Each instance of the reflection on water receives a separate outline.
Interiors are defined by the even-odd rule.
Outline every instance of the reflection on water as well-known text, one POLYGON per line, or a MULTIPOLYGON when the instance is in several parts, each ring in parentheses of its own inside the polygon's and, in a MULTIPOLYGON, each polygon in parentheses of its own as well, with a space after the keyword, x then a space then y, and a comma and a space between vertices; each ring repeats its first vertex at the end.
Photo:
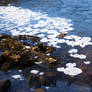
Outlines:
MULTIPOLYGON (((18 71, 12 70, 8 73, 4 73, 0 72, 0 74, 4 77, 0 77, 0 81, 2 79, 8 78, 11 79, 15 88, 14 87, 15 92, 20 92, 21 89, 24 92, 29 92, 35 89, 34 88, 34 87, 30 89, 26 86, 29 84, 25 82, 28 76, 32 74, 44 76, 47 81, 48 81, 47 86, 40 86, 48 91, 46 92, 92 92, 92 82, 91 84, 92 78, 92 36, 91 32, 92 26, 92 1, 90 0, 19 0, 11 6, 4 7, 0 6, 0 33, 5 33, 13 35, 17 35, 22 34, 32 35, 40 37, 40 41, 45 43, 56 48, 56 51, 51 55, 58 57, 59 59, 58 65, 53 68, 48 68, 48 67, 41 64, 32 67, 24 70, 22 71, 18 71), (66 69, 66 65, 70 63, 72 64, 76 64, 76 68, 74 65, 74 67, 70 65, 68 70, 67 71, 63 70, 66 69), (73 75, 76 73, 75 68, 81 71, 82 71, 82 73, 76 76, 73 75), (59 36, 62 32, 67 34, 64 38, 60 38, 59 36), (61 68, 61 72, 57 72, 57 68, 61 68), (64 75, 66 74, 65 71, 69 75, 64 75), (49 86, 54 86, 56 87, 51 87, 49 86), (71 76, 67 76, 70 75, 71 73, 71 76), (51 73, 55 72, 54 73, 54 74, 51 73), (89 61, 90 63, 87 62, 89 61)), ((36 84, 35 78, 39 78, 37 76, 33 79, 32 83, 38 86, 38 84, 36 84)), ((30 86, 33 85, 29 83, 30 86)))

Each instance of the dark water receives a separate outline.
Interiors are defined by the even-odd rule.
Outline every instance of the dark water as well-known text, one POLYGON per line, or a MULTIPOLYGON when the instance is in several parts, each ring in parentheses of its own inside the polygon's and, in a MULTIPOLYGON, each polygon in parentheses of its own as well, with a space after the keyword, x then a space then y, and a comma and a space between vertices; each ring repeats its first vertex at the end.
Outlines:
MULTIPOLYGON (((87 37, 91 39, 92 39, 92 1, 90 0, 18 0, 18 1, 12 4, 12 6, 17 6, 15 7, 7 6, 10 8, 4 7, 0 7, 0 25, 1 33, 5 33, 13 35, 22 34, 31 34, 32 33, 33 33, 33 35, 37 36, 40 34, 46 35, 43 37, 41 37, 42 40, 45 36, 47 39, 49 38, 48 35, 50 35, 49 30, 51 30, 56 31, 51 34, 54 35, 57 33, 67 32, 67 36, 69 36, 73 35, 77 37, 70 40, 67 39, 67 41, 75 40, 79 37, 87 37), (45 28, 46 32, 41 31, 39 30, 44 30, 45 28), (29 30, 27 29, 30 27, 32 28, 29 30), (31 33, 30 32, 31 29, 32 32, 31 33), (38 22, 41 21, 41 23, 38 22), (13 31, 8 31, 11 30, 13 31)), ((44 72, 45 74, 44 76, 48 76, 46 74, 51 73, 53 75, 54 73, 55 77, 51 76, 48 80, 49 83, 55 84, 55 87, 44 86, 40 86, 48 91, 46 92, 92 92, 92 75, 91 76, 91 78, 89 78, 89 74, 91 74, 92 74, 92 48, 92 43, 90 46, 88 43, 83 47, 82 48, 80 44, 72 46, 72 44, 70 45, 66 43, 68 42, 63 43, 57 42, 54 47, 56 48, 56 51, 51 54, 59 59, 59 64, 56 66, 49 66, 54 68, 48 68, 48 66, 45 66, 43 64, 34 66, 30 68, 25 69, 21 72, 20 72, 16 70, 15 69, 8 72, 9 73, 0 72, 0 80, 3 80, 8 78, 11 80, 12 84, 11 92, 33 92, 34 88, 35 87, 30 88, 28 87, 32 84, 28 84, 27 77, 28 76, 30 75, 30 70, 35 69, 35 70, 39 70, 40 72, 44 72), (87 69, 87 71, 81 74, 74 77, 71 77, 61 72, 57 72, 56 67, 65 67, 65 64, 70 62, 73 63, 75 62, 79 68, 86 67, 87 69), (71 49, 76 49, 78 50, 78 54, 81 54, 86 55, 87 58, 86 59, 82 59, 71 57, 69 53, 67 52, 71 49), (21 76, 17 79, 11 77, 14 75, 19 75, 21 76), (83 63, 85 61, 90 61, 91 63, 87 65, 83 63), (56 47, 56 44, 57 46, 61 46, 60 48, 56 47)), ((54 42, 52 40, 56 39, 53 37, 51 41, 45 43, 47 44, 47 45, 53 42, 54 45, 54 42)), ((86 39, 85 41, 84 39, 83 44, 87 42, 86 39)), ((59 40, 59 37, 55 37, 58 39, 56 40, 59 40)), ((76 42, 79 43, 81 43, 81 41, 76 42)), ((91 41, 87 41, 89 42, 92 42, 92 40, 91 41)), ((76 41, 72 42, 75 43, 75 42, 76 41)))

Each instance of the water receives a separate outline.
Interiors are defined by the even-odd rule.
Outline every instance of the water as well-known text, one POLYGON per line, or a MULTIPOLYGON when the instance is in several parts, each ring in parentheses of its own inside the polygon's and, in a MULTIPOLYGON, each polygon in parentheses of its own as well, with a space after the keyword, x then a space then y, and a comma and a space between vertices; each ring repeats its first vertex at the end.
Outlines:
MULTIPOLYGON (((13 84, 15 88, 14 87, 15 92, 20 92, 21 89, 24 92, 30 92, 34 89, 28 87, 26 81, 26 77, 24 77, 29 75, 30 70, 35 69, 39 70, 39 72, 43 72, 45 73, 50 72, 54 72, 55 75, 56 73, 57 78, 55 79, 56 87, 50 87, 42 86, 42 88, 44 88, 49 92, 92 92, 92 82, 91 84, 92 79, 88 77, 90 72, 92 75, 92 1, 90 0, 18 0, 18 1, 14 3, 10 6, 4 7, 5 6, 0 6, 0 33, 5 33, 13 35, 24 34, 32 35, 40 37, 40 41, 45 43, 56 48, 56 50, 52 55, 58 58, 59 58, 59 63, 57 68, 64 68, 63 72, 59 71, 59 73, 56 68, 52 69, 47 68, 42 65, 33 66, 32 68, 24 70, 21 74, 18 70, 12 70, 8 73, 4 73, 0 72, 1 75, 6 76, 0 79, 4 79, 8 78, 11 79, 13 84), (70 64, 76 63, 76 66, 72 67, 72 68, 68 66, 68 70, 70 69, 70 70, 70 72, 78 72, 76 71, 72 71, 72 69, 78 68, 79 69, 83 69, 81 68, 85 67, 89 70, 85 71, 87 72, 83 71, 78 75, 74 76, 73 78, 66 75, 66 64, 68 63, 72 63, 70 64), (20 75, 25 78, 22 81, 21 78, 18 78, 17 81, 10 76, 15 75, 14 74, 20 75), (66 33, 68 34, 64 38, 60 38, 58 35, 62 33, 66 33), (68 86, 67 87, 68 80, 71 84, 72 85, 68 86), (89 60, 90 64, 86 64, 83 62, 88 62, 89 60), (69 51, 71 50, 74 49, 74 51, 70 52, 69 51)), ((67 75, 70 75, 69 71, 67 75)), ((48 80, 48 81, 52 82, 49 80, 48 80)))

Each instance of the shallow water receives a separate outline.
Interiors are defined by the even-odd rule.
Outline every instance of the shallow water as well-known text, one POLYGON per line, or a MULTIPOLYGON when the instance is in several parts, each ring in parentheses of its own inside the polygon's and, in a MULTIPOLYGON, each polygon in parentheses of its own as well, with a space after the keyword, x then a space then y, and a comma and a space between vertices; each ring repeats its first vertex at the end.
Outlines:
MULTIPOLYGON (((56 77, 54 78, 51 77, 53 82, 53 79, 55 79, 56 87, 50 87, 42 86, 42 88, 44 88, 49 92, 92 92, 92 82, 91 84, 92 79, 86 79, 88 78, 87 74, 92 72, 92 25, 92 1, 90 0, 18 0, 18 1, 9 6, 5 7, 4 6, 0 6, 0 33, 5 33, 13 35, 24 34, 32 35, 40 37, 40 41, 45 43, 56 48, 56 51, 51 54, 59 59, 59 62, 57 69, 58 68, 62 67, 66 69, 66 67, 65 67, 67 63, 76 63, 76 68, 80 69, 85 66, 88 70, 87 72, 83 72, 76 76, 72 78, 67 75, 65 70, 61 72, 60 71, 58 72, 56 68, 49 68, 43 65, 39 65, 23 70, 23 72, 20 72, 16 70, 11 70, 10 72, 6 73, 0 72, 0 80, 9 78, 12 82, 14 88, 11 88, 11 92, 20 92, 21 89, 24 92, 29 92, 33 91, 33 87, 29 89, 26 79, 26 77, 31 73, 29 73, 31 69, 39 70, 39 73, 42 72, 46 73, 49 72, 56 74, 56 77), (64 38, 60 38, 58 35, 62 33, 66 33, 68 34, 64 38), (11 77, 13 76, 11 75, 20 75, 20 77, 16 79, 11 77), (84 62, 90 61, 90 64, 85 64, 84 62), (68 81, 69 81, 71 85, 69 86, 67 85, 68 81), (73 51, 69 51, 73 49, 76 49, 73 51)), ((50 79, 48 81, 52 82, 50 80, 50 79)))

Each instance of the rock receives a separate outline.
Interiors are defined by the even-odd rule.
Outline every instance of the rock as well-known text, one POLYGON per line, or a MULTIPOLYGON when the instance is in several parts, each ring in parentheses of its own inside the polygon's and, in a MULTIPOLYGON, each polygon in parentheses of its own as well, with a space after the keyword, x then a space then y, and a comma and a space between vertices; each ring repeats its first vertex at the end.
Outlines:
POLYGON ((6 50, 3 52, 3 56, 7 57, 8 56, 12 53, 8 50, 6 50))
POLYGON ((47 45, 40 43, 42 44, 38 44, 32 48, 33 50, 41 53, 50 53, 54 51, 55 49, 49 46, 45 46, 47 45))
POLYGON ((32 66, 35 64, 39 63, 39 65, 42 61, 43 63, 46 62, 49 66, 49 64, 56 63, 57 59, 53 57, 52 57, 49 55, 48 57, 47 53, 50 53, 54 51, 55 49, 42 43, 37 43, 37 45, 34 44, 34 42, 36 42, 40 39, 37 37, 26 35, 21 35, 12 37, 14 36, 10 36, 3 34, 4 35, 0 35, 0 49, 2 52, 1 56, 0 57, 0 62, 1 70, 6 71, 12 68, 12 67, 10 67, 12 64, 13 68, 17 68, 16 69, 20 67, 21 69, 22 67, 22 69, 27 67, 32 66), (34 45, 27 44, 27 42, 25 40, 33 42, 32 44, 34 45), (24 40, 24 42, 22 42, 19 40, 24 40), (3 48, 3 52, 2 50, 3 48))
POLYGON ((63 37, 62 38, 66 36, 68 34, 64 33, 59 34, 59 37, 63 37))
POLYGON ((7 92, 8 88, 10 88, 11 84, 10 80, 7 80, 0 82, 0 92, 7 92))
POLYGON ((35 92, 47 92, 42 88, 38 88, 33 91, 35 92))
POLYGON ((21 56, 19 55, 13 54, 10 56, 9 57, 13 62, 14 60, 14 64, 15 63, 19 62, 21 56))
POLYGON ((28 40, 30 36, 28 35, 19 35, 18 38, 20 40, 28 40))
POLYGON ((33 44, 34 43, 39 41, 39 37, 37 37, 31 36, 30 40, 33 44))
POLYGON ((57 61, 57 59, 53 57, 49 56, 48 55, 45 59, 47 63, 48 62, 50 64, 56 63, 57 61))
POLYGON ((12 68, 12 64, 10 62, 6 62, 1 65, 1 70, 6 72, 7 71, 12 68))
POLYGON ((28 35, 19 35, 18 38, 20 40, 29 40, 33 43, 38 42, 39 41, 39 37, 36 37, 28 35))

